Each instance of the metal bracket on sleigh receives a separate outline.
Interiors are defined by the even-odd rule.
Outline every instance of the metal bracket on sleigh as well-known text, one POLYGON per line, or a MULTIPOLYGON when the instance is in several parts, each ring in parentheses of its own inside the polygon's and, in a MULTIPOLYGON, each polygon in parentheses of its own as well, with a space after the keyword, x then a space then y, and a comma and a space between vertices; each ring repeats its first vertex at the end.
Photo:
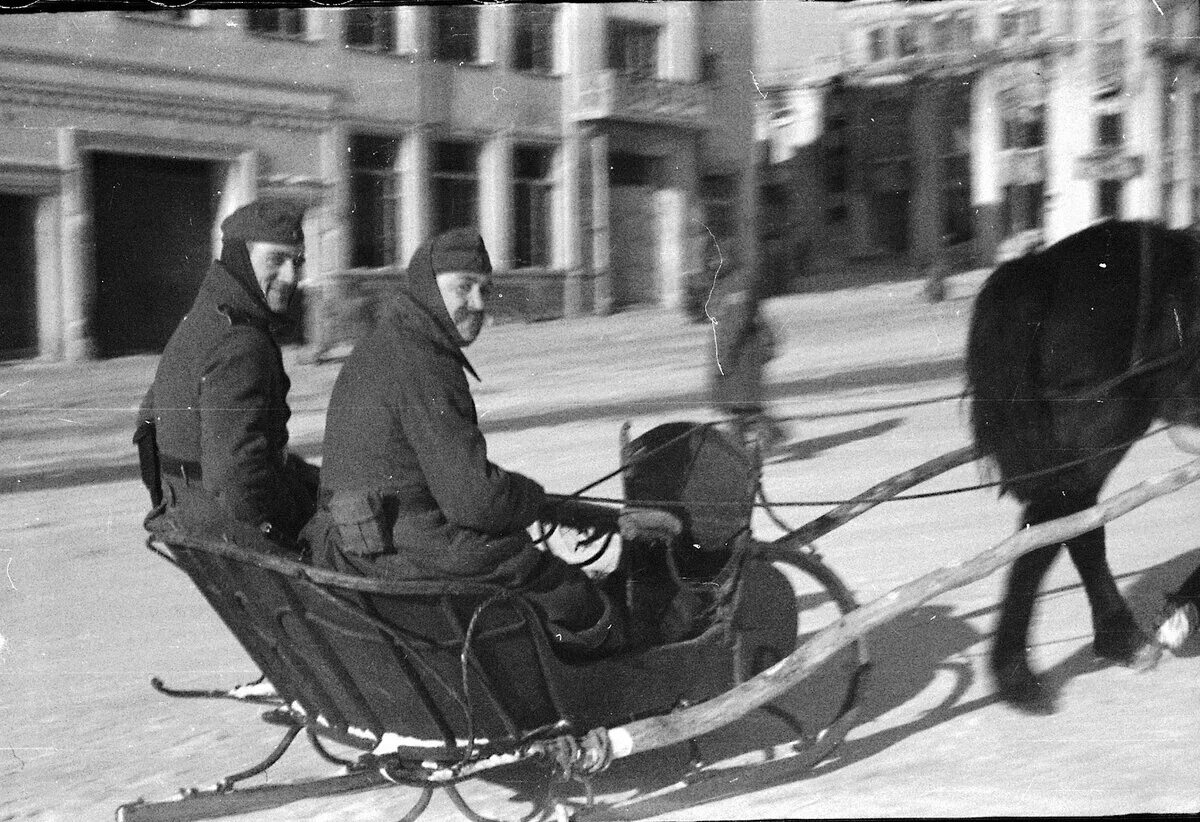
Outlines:
MULTIPOLYGON (((265 681, 224 691, 174 690, 155 680, 154 688, 170 696, 222 698, 270 706, 263 719, 286 730, 267 758, 202 790, 185 790, 176 800, 126 803, 116 813, 123 822, 206 819, 275 807, 299 800, 398 783, 420 791, 403 820, 416 820, 441 788, 465 817, 482 822, 455 786, 461 781, 521 762, 540 764, 546 790, 522 820, 569 812, 555 797, 555 779, 583 782, 587 806, 593 802, 589 779, 617 759, 656 746, 627 728, 639 721, 682 720, 710 700, 757 681, 762 668, 789 657, 803 628, 794 590, 762 559, 789 564, 821 589, 820 597, 844 616, 857 606, 848 589, 812 550, 797 550, 793 541, 759 544, 749 536, 750 507, 758 480, 758 463, 714 428, 701 427, 679 440, 666 475, 683 477, 670 491, 685 522, 692 562, 711 565, 714 542, 733 550, 716 578, 720 590, 714 619, 698 637, 584 663, 556 658, 535 610, 516 592, 475 583, 399 582, 346 575, 176 532, 153 534, 149 544, 188 574, 264 674, 265 681), (320 756, 343 770, 333 777, 292 783, 238 787, 279 760, 302 730, 320 756), (789 625, 761 627, 755 607, 794 615, 789 625), (347 758, 329 752, 329 741, 355 751, 347 758)), ((761 704, 796 730, 788 761, 801 770, 827 757, 857 720, 869 660, 860 639, 838 662, 838 691, 819 723, 802 726, 778 705, 761 704)), ((663 499, 662 476, 649 467, 626 477, 626 498, 663 499)), ((665 426, 623 446, 626 456, 641 447, 656 448, 679 430, 665 426)), ((687 737, 694 766, 700 759, 693 738, 709 728, 687 737)))

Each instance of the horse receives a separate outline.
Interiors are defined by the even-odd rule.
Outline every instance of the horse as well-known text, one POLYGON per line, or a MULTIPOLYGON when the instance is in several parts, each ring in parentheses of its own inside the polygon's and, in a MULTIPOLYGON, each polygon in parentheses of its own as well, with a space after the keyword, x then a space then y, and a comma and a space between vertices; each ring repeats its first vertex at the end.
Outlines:
MULTIPOLYGON (((1200 241, 1190 233, 1147 222, 1109 220, 1084 229, 1044 249, 999 265, 986 280, 976 299, 968 333, 966 371, 971 426, 978 452, 998 469, 1001 494, 1010 494, 1023 506, 1022 523, 1031 526, 1075 513, 1096 504, 1101 487, 1134 443, 1156 418, 1171 424, 1172 440, 1181 449, 1200 453, 1200 393, 1200 241)), ((1039 715, 1056 709, 1054 690, 1029 667, 1026 648, 1036 596, 1041 582, 1063 545, 1050 545, 1021 556, 1010 569, 989 659, 1000 697, 1020 710, 1039 715)), ((1094 655, 1145 671, 1157 663, 1163 648, 1140 628, 1118 589, 1107 562, 1103 526, 1064 543, 1084 585, 1091 610, 1094 655)))

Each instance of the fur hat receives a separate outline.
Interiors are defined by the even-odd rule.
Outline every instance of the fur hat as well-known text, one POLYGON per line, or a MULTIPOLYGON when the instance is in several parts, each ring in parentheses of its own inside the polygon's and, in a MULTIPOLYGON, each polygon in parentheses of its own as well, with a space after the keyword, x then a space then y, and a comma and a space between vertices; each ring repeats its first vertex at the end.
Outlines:
POLYGON ((289 245, 303 244, 304 240, 301 222, 305 209, 304 205, 290 201, 274 199, 264 199, 254 201, 236 210, 225 219, 221 225, 224 240, 236 240, 244 242, 268 242, 289 245))

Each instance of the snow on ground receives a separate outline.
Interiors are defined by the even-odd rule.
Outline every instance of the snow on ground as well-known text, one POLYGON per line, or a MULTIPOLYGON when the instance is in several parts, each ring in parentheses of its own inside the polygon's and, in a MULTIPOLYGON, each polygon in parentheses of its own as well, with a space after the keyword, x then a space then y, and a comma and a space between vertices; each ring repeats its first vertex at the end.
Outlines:
MULTIPOLYGON (((185 785, 204 785, 265 755, 277 737, 249 705, 173 701, 150 691, 151 674, 183 687, 230 685, 256 677, 252 664, 183 576, 140 546, 145 493, 137 481, 129 420, 154 369, 153 357, 130 357, 97 364, 0 364, 0 734, 0 820, 101 820, 136 796, 161 800, 185 785)), ((811 774, 788 768, 786 760, 737 769, 761 747, 786 740, 777 722, 759 712, 700 741, 706 760, 730 765, 716 777, 685 783, 687 750, 669 749, 620 761, 594 782, 599 804, 586 818, 724 819, 1008 815, 1081 815, 1200 810, 1193 760, 1200 741, 1200 670, 1195 643, 1145 676, 1092 661, 1086 600, 1070 564, 1062 560, 1048 577, 1033 636, 1032 658, 1063 688, 1060 713, 1048 718, 1023 717, 994 701, 984 662, 1002 575, 944 595, 871 634, 874 667, 864 717, 833 758, 811 774)), ((778 502, 842 499, 890 475, 967 442, 959 362, 977 276, 957 278, 949 302, 922 303, 917 282, 777 299, 767 308, 784 341, 770 373, 773 409, 789 423, 788 450, 764 471, 767 497, 778 502)), ((599 318, 491 327, 468 353, 484 380, 474 390, 494 460, 537 477, 551 490, 569 491, 616 467, 619 425, 629 418, 636 434, 666 420, 710 419, 703 382, 712 330, 660 309, 599 318)), ((985 491, 882 506, 819 541, 828 562, 865 602, 950 561, 970 557, 1010 534, 1016 507, 985 491)), ((1166 591, 1200 561, 1193 513, 1200 489, 1190 488, 1137 510, 1110 527, 1110 562, 1140 618, 1151 619, 1166 591)), ((401 817, 413 795, 399 788, 317 800, 238 818, 249 820, 383 820, 401 817)), ((291 351, 294 444, 304 453, 319 456, 324 404, 338 364, 300 365, 291 351)), ((1185 461, 1160 435, 1137 446, 1112 479, 1112 491, 1185 461)), ((520 772, 464 785, 463 791, 485 814, 511 816, 524 806, 506 802, 529 776, 520 772)), ((274 781, 330 774, 328 768, 300 742, 266 777, 274 781)), ((977 482, 980 469, 968 465, 930 483, 929 490, 977 482)), ((780 506, 780 517, 798 525, 824 508, 780 506)), ((458 819, 447 797, 438 795, 424 819, 458 819)), ((771 539, 781 531, 760 511, 755 536, 771 539)), ((594 492, 616 496, 615 479, 594 492)))

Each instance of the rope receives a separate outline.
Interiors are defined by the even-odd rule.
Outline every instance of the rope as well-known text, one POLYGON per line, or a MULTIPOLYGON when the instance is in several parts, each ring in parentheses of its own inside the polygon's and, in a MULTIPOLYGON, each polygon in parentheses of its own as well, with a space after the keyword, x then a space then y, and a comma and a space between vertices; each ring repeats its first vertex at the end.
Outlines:
MULTIPOLYGON (((1004 479, 937 491, 890 496, 877 500, 846 499, 832 500, 812 500, 771 502, 759 491, 761 502, 753 503, 753 507, 769 510, 773 507, 826 507, 862 502, 871 503, 928 499, 997 487, 1004 484, 1019 482, 1061 472, 1096 459, 1108 453, 1127 448, 1140 441, 1167 430, 1172 425, 1164 424, 1139 436, 1108 447, 1086 456, 1050 467, 1004 479)), ((578 499, 594 502, 620 503, 625 501, 616 498, 594 497, 586 496, 578 499)), ((678 504, 676 500, 639 500, 637 504, 650 506, 657 505, 678 504)), ((712 507, 741 507, 734 503, 726 503, 705 500, 704 505, 712 507)))

